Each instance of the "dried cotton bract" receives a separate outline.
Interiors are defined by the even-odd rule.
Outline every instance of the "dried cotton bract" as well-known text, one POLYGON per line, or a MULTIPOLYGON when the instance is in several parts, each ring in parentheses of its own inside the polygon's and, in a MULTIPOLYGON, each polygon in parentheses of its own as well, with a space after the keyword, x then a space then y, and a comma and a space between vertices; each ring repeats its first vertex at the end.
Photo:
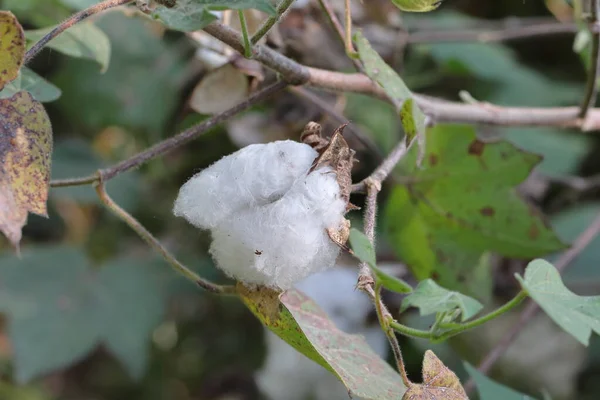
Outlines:
POLYGON ((231 277, 246 284, 254 284, 283 289, 289 288, 295 283, 312 274, 332 267, 340 249, 328 236, 327 229, 336 230, 343 226, 346 202, 341 194, 336 172, 329 166, 323 165, 311 171, 312 166, 319 153, 309 145, 288 140, 248 146, 222 159, 193 177, 183 185, 174 206, 174 214, 185 218, 196 227, 211 230, 213 239, 210 251, 218 267, 231 277))

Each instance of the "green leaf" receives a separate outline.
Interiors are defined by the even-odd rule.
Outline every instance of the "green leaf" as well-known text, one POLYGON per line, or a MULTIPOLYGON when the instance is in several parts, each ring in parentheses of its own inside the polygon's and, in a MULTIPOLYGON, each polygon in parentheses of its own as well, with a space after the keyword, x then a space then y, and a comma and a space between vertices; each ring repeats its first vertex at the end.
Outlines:
MULTIPOLYGON (((107 167, 108 163, 95 153, 91 146, 82 140, 73 139, 58 142, 52 155, 52 179, 63 179, 88 175, 94 173, 99 169, 107 167)), ((140 175, 134 171, 128 171, 107 182, 107 190, 115 202, 125 209, 132 209, 137 205, 140 193, 140 175)), ((73 186, 52 188, 50 192, 53 198, 65 198, 86 204, 101 204, 94 188, 90 184, 81 186, 73 186)))
POLYGON ((565 287, 558 272, 554 266, 545 260, 538 259, 529 263, 526 269, 524 278, 518 275, 516 276, 523 288, 528 294, 560 327, 573 336, 587 347, 592 331, 600 334, 600 296, 578 296, 565 287))
POLYGON ((374 249, 368 238, 361 232, 356 229, 352 228, 350 232, 349 240, 351 244, 354 255, 362 261, 369 265, 370 268, 374 274, 377 281, 379 283, 385 288, 391 291, 399 293, 407 293, 412 291, 412 287, 407 283, 400 279, 389 275, 376 266, 376 257, 374 249))
POLYGON ((201 29, 218 18, 209 11, 232 9, 256 9, 272 15, 277 13, 272 3, 268 0, 178 0, 175 7, 168 7, 161 5, 157 6, 152 13, 152 17, 159 20, 171 29, 182 31, 193 31, 201 29))
POLYGON ((8 83, 0 93, 0 99, 8 98, 21 91, 27 91, 32 95, 34 99, 40 102, 51 102, 59 98, 61 94, 61 90, 28 68, 26 67, 22 67, 16 79, 8 83))
POLYGON ((383 360, 378 357, 368 345, 363 336, 347 334, 339 330, 321 309, 307 296, 296 290, 291 290, 281 293, 265 288, 249 289, 238 283, 238 293, 245 304, 264 325, 297 350, 335 375, 342 381, 351 394, 364 399, 381 400, 396 400, 402 397, 406 390, 399 375, 383 360))
POLYGON ((393 190, 387 205, 384 218, 389 239, 399 257, 404 260, 418 279, 432 278, 445 287, 480 298, 486 297, 472 271, 480 264, 483 252, 491 251, 517 258, 538 257, 564 248, 563 244, 546 224, 541 213, 518 196, 514 188, 523 181, 541 158, 536 155, 525 153, 506 141, 487 143, 478 140, 472 127, 464 125, 437 125, 427 131, 424 162, 421 168, 416 167, 417 150, 412 148, 395 169, 395 180, 405 183, 393 190))
POLYGON ((52 147, 52 130, 49 118, 42 104, 38 102, 27 92, 20 92, 9 98, 0 100, 0 169, 0 231, 4 233, 15 248, 21 239, 21 228, 26 223, 28 211, 43 216, 47 216, 47 203, 50 174, 50 166, 52 147))
POLYGON ((427 12, 432 11, 439 7, 440 4, 442 4, 443 0, 392 0, 392 3, 400 9, 404 11, 413 12, 427 12))
POLYGON ((25 42, 23 29, 13 14, 8 11, 0 11, 0 32, 3 32, 0 36, 0 91, 9 82, 16 78, 22 65, 25 53, 25 42))
POLYGON ((533 400, 533 398, 518 392, 517 392, 510 388, 493 381, 469 364, 465 362, 464 366, 467 371, 474 381, 478 390, 480 400, 533 400))
POLYGON ((147 362, 148 340, 153 329, 161 322, 165 307, 165 298, 162 286, 148 265, 153 265, 142 259, 120 259, 99 268, 91 268, 84 254, 76 248, 57 246, 31 249, 24 252, 22 258, 10 256, 0 258, 0 280, 5 284, 0 299, 0 310, 8 315, 9 321, 8 333, 13 347, 16 367, 16 377, 19 382, 25 382, 54 370, 66 367, 82 359, 100 343, 104 343, 111 352, 120 359, 134 378, 140 378, 147 362))
MULTIPOLYGON (((51 40, 46 46, 64 54, 72 57, 88 59, 99 63, 101 67, 101 72, 105 72, 109 66, 111 49, 110 40, 103 31, 90 22, 84 22, 75 25, 51 40)), ((25 31, 25 36, 28 42, 32 44, 38 41, 55 27, 25 31)))
POLYGON ((450 313, 456 310, 460 310, 461 321, 468 320, 478 313, 483 307, 481 303, 474 299, 457 292, 451 291, 437 285, 434 281, 428 279, 420 282, 414 291, 404 298, 401 307, 402 312, 411 306, 419 308, 420 312, 422 316, 440 313, 450 313))
POLYGON ((407 144, 410 144, 415 137, 423 137, 425 130, 425 126, 426 116, 414 101, 414 97, 412 93, 398 75, 379 55, 371 46, 367 39, 358 31, 355 38, 359 55, 368 76, 380 85, 394 104, 400 116, 406 137, 407 144))

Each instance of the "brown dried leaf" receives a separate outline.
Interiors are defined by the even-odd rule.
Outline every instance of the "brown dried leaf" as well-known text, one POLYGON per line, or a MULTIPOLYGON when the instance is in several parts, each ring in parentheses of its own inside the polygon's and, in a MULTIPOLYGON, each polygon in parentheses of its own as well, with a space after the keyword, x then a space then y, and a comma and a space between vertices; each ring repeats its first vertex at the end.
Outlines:
POLYGON ((311 171, 313 171, 323 166, 330 166, 336 173, 338 183, 340 187, 341 195, 348 205, 351 191, 352 181, 351 174, 355 152, 349 146, 342 134, 347 124, 345 124, 336 129, 329 140, 327 146, 323 146, 323 139, 319 140, 321 131, 320 126, 314 122, 310 122, 306 127, 302 135, 303 141, 308 144, 314 147, 320 154, 314 162, 311 171))
POLYGON ((249 85, 246 75, 231 64, 227 64, 207 74, 196 87, 193 92, 190 101, 190 107, 197 112, 203 114, 218 114, 238 104, 243 101, 248 97, 249 85))
POLYGON ((0 11, 0 90, 4 87, 6 83, 10 82, 16 78, 22 65, 26 49, 24 32, 22 27, 12 13, 8 11, 0 11))
POLYGON ((9 98, 0 100, 0 230, 6 235, 13 245, 17 246, 21 236, 21 228, 26 223, 27 212, 31 212, 47 217, 47 210, 46 205, 50 175, 50 168, 52 145, 52 132, 49 118, 41 103, 37 102, 28 92, 19 92, 9 98))
POLYGON ((423 384, 412 384, 402 398, 404 400, 468 400, 467 395, 458 378, 454 372, 447 368, 431 350, 427 350, 424 357, 422 373, 423 377, 423 384))

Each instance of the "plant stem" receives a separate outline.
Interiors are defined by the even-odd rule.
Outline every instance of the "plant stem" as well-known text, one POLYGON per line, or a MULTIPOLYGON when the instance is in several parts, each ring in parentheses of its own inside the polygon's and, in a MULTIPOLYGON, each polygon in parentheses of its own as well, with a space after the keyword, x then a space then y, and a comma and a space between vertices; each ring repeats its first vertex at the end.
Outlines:
POLYGON ((26 64, 38 54, 46 44, 67 29, 89 17, 105 10, 127 4, 134 0, 106 0, 97 4, 96 4, 73 15, 61 23, 32 46, 26 53, 24 57, 24 64, 26 64))
POLYGON ((246 58, 251 58, 252 56, 252 45, 250 41, 247 25, 246 18, 243 12, 243 10, 238 10, 238 14, 240 22, 242 32, 244 47, 244 54, 246 58))
POLYGON ((377 315, 382 329, 386 335, 391 346, 397 366, 399 372, 405 386, 409 387, 412 383, 408 377, 400 346, 394 331, 390 326, 389 319, 392 319, 384 305, 381 299, 381 284, 377 283, 375 286, 373 296, 377 315))
POLYGON ((251 43, 254 44, 258 43, 270 30, 292 4, 295 0, 282 0, 278 5, 276 9, 276 15, 268 18, 265 22, 257 31, 251 38, 251 43))
POLYGON ((400 323, 395 320, 389 321, 389 326, 397 332, 406 336, 417 338, 431 339, 432 336, 430 331, 427 331, 409 327, 400 323))
POLYGON ((451 326, 451 330, 439 336, 434 338, 436 342, 444 341, 455 335, 465 331, 479 326, 515 308, 528 296, 526 292, 522 290, 512 299, 506 303, 504 305, 477 319, 460 324, 446 325, 440 325, 443 327, 447 327, 451 326))
POLYGON ((595 28, 598 21, 598 15, 600 7, 600 0, 591 0, 591 15, 589 23, 590 29, 592 33, 592 38, 590 58, 590 68, 589 68, 586 86, 586 91, 580 109, 579 116, 581 119, 585 119, 589 110, 594 104, 596 100, 598 89, 598 80, 600 73, 600 34, 595 32, 595 28))
POLYGON ((346 52, 349 57, 353 59, 358 58, 358 54, 355 50, 352 41, 352 28, 351 5, 351 0, 345 0, 345 36, 346 52))
POLYGON ((99 173, 98 182, 96 185, 96 190, 99 197, 103 204, 114 214, 128 225, 145 241, 153 248, 162 255, 162 256, 174 270, 182 275, 187 279, 193 282, 200 287, 215 294, 226 294, 231 295, 235 294, 235 288, 232 286, 221 286, 213 283, 202 278, 194 272, 182 264, 142 225, 132 216, 124 210, 110 198, 105 189, 103 177, 99 173))

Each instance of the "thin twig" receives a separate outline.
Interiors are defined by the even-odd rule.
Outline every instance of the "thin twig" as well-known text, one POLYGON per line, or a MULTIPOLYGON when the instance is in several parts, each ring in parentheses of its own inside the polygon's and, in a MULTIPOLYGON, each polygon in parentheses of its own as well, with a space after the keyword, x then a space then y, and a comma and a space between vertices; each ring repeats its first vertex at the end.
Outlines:
MULTIPOLYGON (((590 110, 585 122, 578 118, 580 108, 576 106, 568 107, 533 108, 523 107, 504 107, 482 102, 471 104, 447 101, 422 95, 415 95, 418 104, 433 122, 447 122, 509 126, 540 126, 573 127, 588 131, 600 129, 600 109, 596 108, 590 110)), ((360 73, 344 73, 308 67, 300 64, 265 46, 255 45, 253 49, 253 59, 281 74, 290 84, 297 85, 305 84, 327 90, 368 94, 389 101, 384 91, 367 76, 360 73)), ((215 22, 207 26, 204 30, 211 35, 222 41, 238 51, 243 53, 243 47, 240 34, 231 28, 215 22)))
POLYGON ((127 4, 134 0, 106 0, 97 4, 96 4, 73 15, 61 23, 32 46, 26 53, 24 59, 24 63, 26 64, 38 54, 46 44, 67 29, 89 17, 105 10, 127 4))
POLYGON ((182 275, 187 279, 193 282, 202 288, 216 294, 235 294, 235 290, 233 286, 221 286, 213 283, 202 278, 177 260, 162 244, 133 217, 112 200, 106 191, 103 178, 100 173, 99 180, 96 186, 96 190, 99 197, 103 204, 114 214, 132 228, 135 232, 164 258, 174 270, 182 275))
MULTIPOLYGON (((585 95, 580 108, 579 118, 585 119, 590 108, 593 107, 596 100, 598 89, 598 78, 600 74, 600 34, 594 32, 592 36, 590 58, 590 65, 587 79, 585 95)), ((589 24, 591 28, 595 27, 598 23, 598 14, 600 7, 600 0, 591 0, 591 11, 589 24)))
MULTIPOLYGON (((349 123, 349 120, 343 115, 339 113, 324 100, 306 88, 298 87, 289 87, 288 91, 314 104, 338 123, 343 124, 349 123)), ((353 135, 364 147, 380 161, 383 157, 380 150, 365 132, 355 125, 348 125, 345 130, 353 135)))
POLYGON ((270 30, 280 19, 286 11, 287 11, 294 1, 295 0, 282 0, 276 8, 276 15, 268 18, 264 23, 251 38, 251 43, 254 44, 258 43, 270 30))
POLYGON ((345 44, 346 54, 351 58, 357 58, 358 55, 354 48, 352 41, 352 25, 351 4, 351 0, 345 0, 345 44))
POLYGON ((366 179, 352 186, 352 192, 361 192, 368 191, 368 186, 370 182, 376 182, 380 184, 387 178, 398 163, 407 153, 408 149, 404 140, 402 140, 390 153, 373 173, 366 179))
MULTIPOLYGON (((250 96, 248 99, 234 107, 210 118, 194 126, 175 136, 160 142, 145 150, 109 168, 102 170, 102 174, 105 181, 111 179, 117 175, 140 165, 156 157, 161 156, 183 145, 196 138, 227 119, 241 112, 246 110, 269 97, 275 93, 284 89, 288 84, 284 81, 277 81, 250 96)), ((51 181, 51 186, 70 186, 87 184, 98 180, 97 174, 84 177, 64 180, 51 181)))
POLYGON ((482 28, 484 29, 466 29, 462 30, 452 29, 416 30, 409 33, 407 40, 409 44, 456 42, 478 42, 483 43, 500 42, 533 38, 535 37, 577 33, 579 27, 574 23, 563 23, 554 21, 546 23, 538 23, 530 25, 520 26, 508 26, 496 29, 482 28))
MULTIPOLYGON (((539 310, 539 306, 535 302, 528 300, 524 309, 521 313, 519 319, 503 337, 488 355, 484 359, 479 365, 478 370, 486 375, 500 358, 517 338, 529 321, 531 321, 539 310)), ((553 264, 560 272, 564 272, 568 267, 590 243, 600 232, 600 212, 593 221, 583 233, 579 235, 569 250, 565 251, 561 257, 553 264)), ((465 390, 469 391, 473 389, 474 383, 471 378, 465 386, 465 390)))

